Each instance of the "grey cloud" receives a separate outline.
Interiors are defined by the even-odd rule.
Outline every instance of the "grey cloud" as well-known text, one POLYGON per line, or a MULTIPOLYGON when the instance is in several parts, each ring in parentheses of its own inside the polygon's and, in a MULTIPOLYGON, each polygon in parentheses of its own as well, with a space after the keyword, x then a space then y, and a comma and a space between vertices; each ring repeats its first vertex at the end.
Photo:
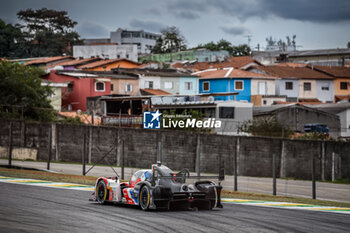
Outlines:
POLYGON ((208 9, 206 4, 203 4, 203 1, 199 0, 185 1, 187 0, 179 0, 177 1, 173 1, 168 4, 167 7, 168 12, 178 18, 188 19, 192 20, 200 18, 200 16, 202 13, 207 11, 208 9))
POLYGON ((179 18, 183 18, 192 20, 200 18, 200 16, 196 13, 189 11, 182 11, 178 12, 175 12, 174 15, 179 18))
POLYGON ((148 8, 150 9, 146 9, 141 12, 144 13, 155 16, 159 16, 162 15, 162 11, 160 9, 156 8, 148 8))
POLYGON ((249 30, 243 27, 237 26, 233 26, 229 27, 220 27, 221 30, 226 33, 232 35, 236 36, 238 35, 242 35, 249 32, 249 30))
POLYGON ((132 19, 129 24, 130 24, 130 26, 138 29, 142 29, 154 32, 161 32, 159 31, 167 26, 163 24, 155 21, 148 21, 144 20, 132 19))
POLYGON ((86 21, 81 24, 78 24, 76 30, 77 28, 78 33, 83 37, 109 37, 109 35, 110 31, 104 26, 93 22, 87 21, 86 21))
POLYGON ((181 16, 181 12, 190 12, 198 15, 211 13, 214 11, 239 19, 240 21, 244 21, 250 18, 255 17, 263 19, 273 16, 276 16, 285 19, 290 19, 302 21, 321 22, 337 22, 350 20, 350 0, 319 0, 315 1, 305 0, 244 0, 199 0, 191 1, 179 0, 177 1, 172 1, 167 4, 168 11, 178 17, 181 16))

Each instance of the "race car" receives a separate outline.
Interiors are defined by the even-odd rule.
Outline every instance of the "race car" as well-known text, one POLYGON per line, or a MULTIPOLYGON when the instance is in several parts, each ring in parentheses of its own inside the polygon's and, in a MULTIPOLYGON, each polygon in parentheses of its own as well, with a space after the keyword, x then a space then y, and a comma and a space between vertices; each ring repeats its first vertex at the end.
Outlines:
POLYGON ((151 170, 139 170, 132 176, 130 182, 121 182, 118 177, 101 177, 96 180, 95 191, 93 195, 95 196, 94 200, 101 204, 110 202, 115 203, 121 203, 139 206, 142 210, 157 209, 186 208, 189 209, 194 208, 211 210, 213 207, 223 208, 220 195, 222 188, 220 183, 224 178, 223 170, 220 171, 219 177, 207 176, 199 176, 191 177, 187 168, 175 174, 172 170, 158 162, 157 164, 153 164, 151 170), (203 180, 197 181, 193 184, 186 184, 186 179, 201 179, 218 178, 219 184, 207 180, 203 180))

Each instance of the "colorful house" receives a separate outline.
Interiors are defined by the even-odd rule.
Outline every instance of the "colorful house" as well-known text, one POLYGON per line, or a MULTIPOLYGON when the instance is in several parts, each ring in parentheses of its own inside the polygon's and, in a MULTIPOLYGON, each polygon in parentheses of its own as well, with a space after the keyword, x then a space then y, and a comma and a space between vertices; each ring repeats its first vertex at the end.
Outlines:
POLYGON ((334 93, 335 101, 345 99, 350 99, 350 67, 329 66, 309 66, 308 68, 321 72, 334 78, 334 93))
POLYGON ((63 82, 68 83, 67 87, 62 88, 62 109, 70 111, 78 111, 76 110, 86 111, 87 108, 86 103, 86 98, 89 97, 104 95, 107 95, 111 93, 111 79, 109 78, 101 77, 95 74, 81 73, 70 71, 55 71, 53 70, 43 78, 46 80, 53 82, 63 82))
POLYGON ((119 68, 138 68, 142 65, 138 63, 127 59, 105 59, 107 60, 103 60, 94 62, 77 67, 79 69, 81 69, 85 71, 111 71, 112 69, 119 68))
POLYGON ((250 68, 249 70, 257 73, 261 73, 265 74, 272 75, 280 79, 276 79, 276 95, 286 95, 289 102, 296 102, 300 99, 307 99, 324 102, 334 102, 334 78, 330 76, 320 72, 304 67, 278 66, 261 66, 250 68))
POLYGON ((252 92, 252 87, 259 88, 266 94, 267 89, 272 90, 275 88, 267 88, 274 85, 274 77, 268 75, 255 73, 238 69, 230 68, 223 68, 221 69, 210 69, 194 73, 196 75, 200 75, 199 82, 199 93, 227 93, 238 92, 238 95, 234 96, 215 96, 214 98, 217 100, 233 100, 234 98, 239 101, 246 101, 251 102, 251 94, 259 91, 254 89, 252 92), (262 84, 257 84, 259 83, 259 79, 262 84))
POLYGON ((180 95, 184 94, 193 95, 198 94, 198 76, 192 75, 191 74, 172 69, 115 69, 115 71, 126 74, 134 74, 138 75, 139 79, 139 89, 158 89, 174 95, 180 95))

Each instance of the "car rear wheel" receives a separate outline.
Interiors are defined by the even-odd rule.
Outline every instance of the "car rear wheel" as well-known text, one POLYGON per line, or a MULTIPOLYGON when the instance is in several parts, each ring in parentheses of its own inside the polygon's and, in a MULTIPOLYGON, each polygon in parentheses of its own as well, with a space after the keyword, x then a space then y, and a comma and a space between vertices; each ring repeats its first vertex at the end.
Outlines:
POLYGON ((149 209, 150 201, 150 191, 149 189, 145 184, 141 189, 139 200, 139 204, 142 210, 147 210, 149 209))
POLYGON ((96 199, 98 203, 103 204, 104 204, 107 199, 108 193, 106 185, 104 181, 102 180, 100 180, 97 185, 96 188, 96 199))

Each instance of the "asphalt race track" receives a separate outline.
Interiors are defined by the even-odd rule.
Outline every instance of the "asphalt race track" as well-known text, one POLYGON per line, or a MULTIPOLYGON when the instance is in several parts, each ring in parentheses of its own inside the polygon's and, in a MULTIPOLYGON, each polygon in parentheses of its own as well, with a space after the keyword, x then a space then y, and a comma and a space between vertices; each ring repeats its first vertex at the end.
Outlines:
POLYGON ((329 213, 301 210, 296 210, 225 204, 223 209, 217 209, 210 211, 151 211, 145 212, 129 206, 111 205, 101 205, 87 200, 91 197, 91 192, 73 190, 59 189, 16 184, 0 183, 0 232, 131 232, 349 232, 350 226, 350 215, 346 214, 329 213))

